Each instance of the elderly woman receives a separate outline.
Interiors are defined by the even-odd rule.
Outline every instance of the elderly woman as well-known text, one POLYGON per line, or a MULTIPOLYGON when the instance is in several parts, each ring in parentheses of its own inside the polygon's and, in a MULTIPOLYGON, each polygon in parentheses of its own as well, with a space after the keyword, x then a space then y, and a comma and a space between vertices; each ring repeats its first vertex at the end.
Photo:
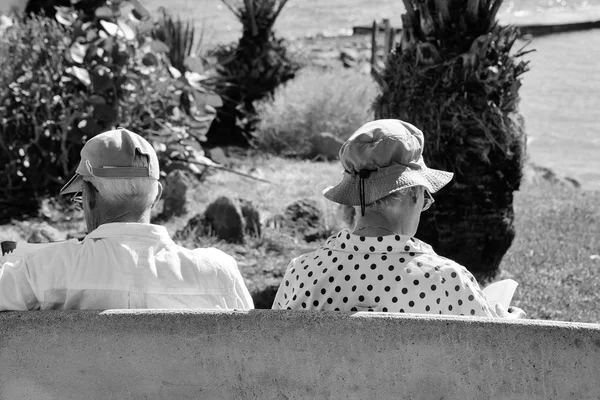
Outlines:
POLYGON ((525 314, 520 310, 510 315, 506 310, 489 305, 476 280, 463 266, 436 254, 428 244, 414 238, 422 212, 433 204, 431 193, 435 193, 451 180, 453 173, 430 169, 425 165, 422 155, 424 139, 421 131, 412 125, 399 120, 378 120, 366 124, 359 129, 345 142, 340 151, 340 159, 345 170, 343 178, 339 184, 324 191, 324 197, 339 204, 356 207, 358 218, 354 230, 343 230, 331 237, 317 250, 292 260, 282 281, 273 305, 274 309, 400 312, 518 318, 525 314))

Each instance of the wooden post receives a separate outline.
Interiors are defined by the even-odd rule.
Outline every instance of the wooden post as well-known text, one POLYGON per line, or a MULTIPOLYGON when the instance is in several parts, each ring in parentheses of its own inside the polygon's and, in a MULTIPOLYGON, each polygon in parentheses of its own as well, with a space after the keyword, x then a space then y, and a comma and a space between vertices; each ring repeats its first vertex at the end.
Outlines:
POLYGON ((389 41, 388 43, 389 47, 386 51, 386 54, 391 52, 394 46, 396 31, 396 29, 392 28, 391 30, 390 28, 389 41))
POLYGON ((256 36, 258 33, 258 29, 256 24, 253 0, 245 0, 246 9, 247 9, 249 14, 252 32, 252 36, 256 36))
POLYGON ((376 66, 377 60, 377 42, 378 26, 377 21, 373 21, 372 29, 371 48, 371 69, 372 69, 376 66))
POLYGON ((384 37, 384 43, 383 47, 384 51, 384 58, 388 54, 391 48, 391 43, 390 45, 391 37, 391 30, 390 23, 389 19, 383 19, 384 37))

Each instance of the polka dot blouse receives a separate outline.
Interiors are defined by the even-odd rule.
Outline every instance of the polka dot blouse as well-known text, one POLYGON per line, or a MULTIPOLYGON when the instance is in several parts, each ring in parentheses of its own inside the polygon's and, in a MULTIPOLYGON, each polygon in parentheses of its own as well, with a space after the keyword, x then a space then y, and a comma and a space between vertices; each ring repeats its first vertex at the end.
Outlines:
POLYGON ((463 266, 436 254, 430 246, 414 238, 397 235, 377 237, 354 236, 349 230, 343 230, 328 239, 325 245, 312 252, 299 257, 291 261, 276 295, 273 309, 302 310, 371 311, 409 313, 444 314, 496 317, 496 313, 492 310, 473 276, 463 266))

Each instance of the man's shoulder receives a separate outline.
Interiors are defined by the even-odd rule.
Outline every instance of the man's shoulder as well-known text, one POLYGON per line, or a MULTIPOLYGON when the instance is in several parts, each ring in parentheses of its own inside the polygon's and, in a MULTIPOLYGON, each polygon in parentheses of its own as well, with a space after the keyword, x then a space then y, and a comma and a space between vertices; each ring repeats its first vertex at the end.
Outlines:
POLYGON ((234 258, 226 253, 218 249, 210 247, 204 248, 197 248, 191 249, 176 245, 178 251, 188 256, 188 258, 192 259, 199 263, 207 265, 212 265, 224 267, 237 266, 237 264, 234 258))
POLYGON ((205 248, 196 248, 192 250, 196 255, 207 259, 228 261, 233 260, 233 257, 222 251, 216 248, 210 247, 205 248))
POLYGON ((33 244, 25 243, 17 245, 17 252, 16 254, 28 260, 37 260, 35 259, 47 260, 56 256, 67 257, 75 254, 82 248, 80 240, 75 239, 71 239, 66 241, 38 244, 33 244))

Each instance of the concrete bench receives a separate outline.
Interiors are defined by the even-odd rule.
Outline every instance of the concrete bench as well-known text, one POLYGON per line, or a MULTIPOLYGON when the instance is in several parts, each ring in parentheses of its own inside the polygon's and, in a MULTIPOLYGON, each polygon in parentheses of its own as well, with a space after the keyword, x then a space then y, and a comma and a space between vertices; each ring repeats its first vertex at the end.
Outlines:
POLYGON ((269 311, 210 311, 111 310, 107 311, 64 311, 0 313, 0 399, 337 399, 600 399, 600 325, 537 321, 510 321, 456 317, 437 317, 403 314, 269 311))

